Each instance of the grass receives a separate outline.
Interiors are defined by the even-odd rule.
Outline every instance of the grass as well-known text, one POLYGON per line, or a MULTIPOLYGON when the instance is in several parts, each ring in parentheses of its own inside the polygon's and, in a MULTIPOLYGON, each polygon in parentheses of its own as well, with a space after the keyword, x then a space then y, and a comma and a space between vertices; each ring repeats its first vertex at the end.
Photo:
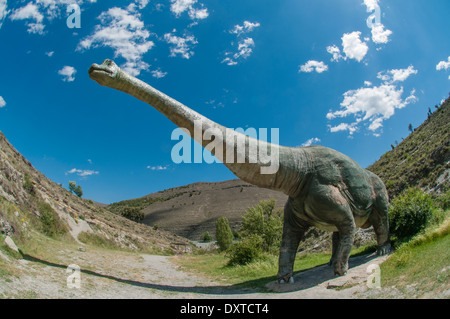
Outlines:
MULTIPOLYGON (((381 267, 382 287, 396 287, 405 297, 429 296, 435 296, 450 289, 450 235, 450 218, 447 211, 447 219, 441 224, 430 227, 407 243, 399 247, 381 267)), ((181 256, 175 259, 186 271, 198 274, 202 273, 208 278, 224 284, 233 285, 237 288, 251 288, 262 290, 267 283, 276 280, 276 274, 278 270, 278 257, 270 255, 261 260, 242 266, 228 266, 228 259, 224 253, 212 253, 208 254, 181 256)), ((294 273, 296 273, 328 263, 330 257, 330 253, 315 253, 311 254, 297 255, 294 266, 294 273)), ((368 254, 376 251, 376 245, 369 245, 352 250, 351 257, 368 254)), ((381 293, 378 297, 385 297, 381 293)))
MULTIPOLYGON (((262 259, 256 261, 246 265, 242 265, 232 266, 228 265, 229 258, 225 257, 225 253, 211 253, 213 254, 192 255, 176 257, 175 261, 179 264, 188 272, 201 273, 207 277, 215 281, 220 281, 224 284, 234 285, 240 288, 248 288, 263 289, 266 284, 277 279, 276 275, 278 271, 278 256, 272 255, 267 255, 262 259)), ((296 273, 322 265, 327 264, 331 257, 331 253, 313 253, 309 254, 297 255, 294 265, 294 273, 296 273)), ((365 246, 352 250, 351 256, 356 256, 372 252, 375 250, 374 246, 365 246)))
POLYGON ((381 281, 382 287, 394 287, 400 291, 406 298, 417 297, 424 297, 444 292, 450 288, 450 217, 446 221, 439 226, 429 229, 425 232, 402 246, 385 262, 381 266, 381 281))

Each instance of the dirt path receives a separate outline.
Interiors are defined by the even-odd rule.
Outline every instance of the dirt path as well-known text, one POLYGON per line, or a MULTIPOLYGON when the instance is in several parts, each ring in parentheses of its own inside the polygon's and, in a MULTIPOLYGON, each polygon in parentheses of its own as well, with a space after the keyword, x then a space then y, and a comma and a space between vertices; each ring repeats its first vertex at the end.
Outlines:
MULTIPOLYGON (((0 278, 0 297, 9 298, 128 298, 136 299, 145 298, 235 298, 251 299, 274 298, 357 298, 370 289, 366 285, 368 276, 367 269, 369 265, 381 263, 386 257, 378 258, 373 255, 350 258, 350 269, 346 276, 334 278, 332 268, 324 265, 296 274, 294 284, 282 285, 272 282, 267 285, 268 293, 257 292, 250 289, 242 290, 208 280, 199 275, 184 272, 172 261, 172 257, 148 255, 103 250, 99 251, 89 248, 84 251, 64 248, 51 258, 59 262, 51 262, 27 255, 21 260, 10 260, 18 276, 0 278), (76 279, 79 274, 79 287, 70 288, 70 285, 77 285, 76 279), (68 270, 67 265, 74 267, 68 270), (80 272, 76 271, 79 264, 80 272)), ((9 258, 1 254, 0 258, 9 258)))

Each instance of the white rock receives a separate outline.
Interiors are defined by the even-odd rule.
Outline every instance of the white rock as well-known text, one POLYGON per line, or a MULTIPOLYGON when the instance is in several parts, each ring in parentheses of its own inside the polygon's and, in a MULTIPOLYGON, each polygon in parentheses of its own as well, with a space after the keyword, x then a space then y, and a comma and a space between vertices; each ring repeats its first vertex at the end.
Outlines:
POLYGON ((11 237, 7 236, 6 236, 5 240, 5 244, 11 249, 19 253, 20 253, 18 248, 14 242, 11 237))

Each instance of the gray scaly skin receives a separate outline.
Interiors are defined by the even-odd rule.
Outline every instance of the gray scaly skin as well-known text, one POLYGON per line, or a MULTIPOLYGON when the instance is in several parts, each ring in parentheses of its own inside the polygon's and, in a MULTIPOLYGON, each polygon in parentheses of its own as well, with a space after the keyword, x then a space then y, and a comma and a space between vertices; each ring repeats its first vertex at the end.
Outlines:
MULTIPOLYGON (((290 197, 285 205, 283 231, 279 259, 278 282, 293 282, 293 266, 299 243, 310 226, 333 232, 332 241, 332 257, 329 264, 334 266, 335 275, 344 275, 348 269, 348 260, 356 229, 373 226, 376 234, 378 246, 378 255, 390 253, 388 214, 388 196, 385 186, 378 176, 362 168, 350 158, 332 149, 320 146, 300 147, 284 147, 253 139, 245 135, 226 128, 214 122, 123 71, 112 60, 105 60, 101 65, 93 64, 89 70, 89 76, 101 85, 125 92, 151 105, 179 127, 187 129, 193 137, 194 122, 201 120, 202 126, 202 133, 211 128, 219 129, 223 134, 222 141, 225 145, 223 154, 213 154, 220 159, 226 158, 227 152, 233 152, 234 161, 222 161, 238 178, 257 186, 282 191, 290 197), (247 143, 256 142, 259 148, 264 147, 270 151, 279 153, 279 167, 276 173, 262 175, 261 170, 266 164, 259 161, 255 163, 248 161, 249 155, 232 146, 228 146, 226 134, 232 134, 234 139, 243 140, 247 143), (241 155, 246 159, 243 164, 235 160, 241 155)), ((204 148, 208 143, 202 139, 197 140, 204 148)))

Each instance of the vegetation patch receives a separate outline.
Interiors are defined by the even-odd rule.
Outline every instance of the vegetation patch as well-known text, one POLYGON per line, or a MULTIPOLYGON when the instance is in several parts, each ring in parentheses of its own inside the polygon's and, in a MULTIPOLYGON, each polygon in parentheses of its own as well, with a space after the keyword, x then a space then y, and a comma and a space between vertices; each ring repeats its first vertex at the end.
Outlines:
POLYGON ((439 227, 432 227, 409 242, 404 244, 385 262, 381 266, 381 281, 382 287, 395 288, 400 291, 405 298, 410 298, 427 297, 428 294, 436 296, 438 294, 443 293, 450 288, 450 249, 450 218, 447 218, 445 222, 439 227))
POLYGON ((49 204, 42 201, 38 203, 38 208, 40 216, 39 218, 41 222, 42 232, 48 236, 55 238, 64 234, 68 232, 67 226, 61 221, 58 215, 49 204))
POLYGON ((417 187, 413 188, 410 188, 391 201, 391 204, 389 209, 390 229, 391 235, 400 242, 406 242, 429 226, 432 225, 438 224, 444 220, 445 215, 442 209, 435 202, 431 195, 422 191, 417 187))

